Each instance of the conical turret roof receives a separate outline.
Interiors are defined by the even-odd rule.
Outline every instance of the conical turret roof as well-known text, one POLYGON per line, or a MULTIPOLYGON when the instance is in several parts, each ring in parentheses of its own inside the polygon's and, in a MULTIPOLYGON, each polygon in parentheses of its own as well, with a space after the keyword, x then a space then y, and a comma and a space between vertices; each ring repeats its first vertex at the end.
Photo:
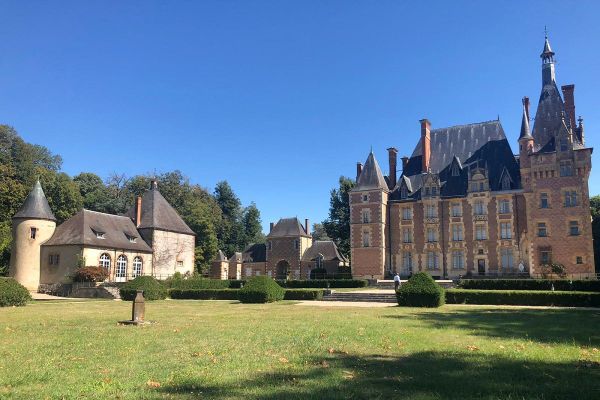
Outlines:
POLYGON ((357 181, 357 186, 353 189, 356 191, 376 189, 387 189, 387 185, 377 161, 372 151, 371 151, 367 159, 360 175, 357 181))
POLYGON ((527 140, 533 140, 533 138, 530 133, 529 123, 526 110, 524 105, 523 110, 522 122, 519 139, 520 140, 526 139, 527 140))
POLYGON ((51 210, 39 180, 38 180, 29 194, 20 210, 12 218, 35 219, 39 219, 55 221, 57 220, 51 210))

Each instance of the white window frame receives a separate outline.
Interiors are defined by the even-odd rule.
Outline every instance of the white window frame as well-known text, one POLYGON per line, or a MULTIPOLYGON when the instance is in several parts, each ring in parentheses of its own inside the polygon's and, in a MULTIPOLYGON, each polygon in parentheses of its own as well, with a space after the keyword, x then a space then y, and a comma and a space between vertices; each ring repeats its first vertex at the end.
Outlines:
POLYGON ((140 256, 136 256, 133 260, 133 266, 132 277, 135 278, 135 277, 143 275, 143 260, 140 256))

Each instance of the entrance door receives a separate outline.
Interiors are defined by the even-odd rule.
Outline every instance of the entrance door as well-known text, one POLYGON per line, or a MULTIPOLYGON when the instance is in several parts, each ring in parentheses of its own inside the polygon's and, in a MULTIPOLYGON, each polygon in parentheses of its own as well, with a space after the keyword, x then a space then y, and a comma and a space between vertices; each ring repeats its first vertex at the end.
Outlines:
POLYGON ((276 278, 279 279, 288 279, 288 275, 290 270, 290 265, 287 261, 283 260, 282 260, 280 261, 279 261, 276 267, 276 278))
POLYGON ((477 260, 478 268, 478 274, 481 275, 485 275, 485 260, 483 259, 479 259, 477 260))

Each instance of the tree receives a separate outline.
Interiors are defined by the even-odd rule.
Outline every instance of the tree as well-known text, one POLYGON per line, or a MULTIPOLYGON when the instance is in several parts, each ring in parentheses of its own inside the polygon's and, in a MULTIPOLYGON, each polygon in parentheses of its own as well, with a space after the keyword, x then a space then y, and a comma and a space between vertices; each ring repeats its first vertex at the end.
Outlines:
POLYGON ((326 233, 336 244, 340 252, 345 256, 350 258, 350 217, 349 192, 355 185, 354 180, 343 176, 339 178, 339 188, 331 190, 329 216, 323 223, 326 233))
POLYGON ((243 250, 244 244, 244 228, 241 219, 242 214, 241 203, 239 199, 235 194, 227 181, 222 181, 217 183, 214 193, 215 199, 221 210, 222 214, 222 221, 220 226, 217 230, 217 235, 219 243, 219 248, 223 250, 227 256, 231 256, 237 251, 243 250))
POLYGON ((244 230, 244 247, 251 243, 265 243, 265 236, 262 231, 262 225, 261 223, 260 212, 253 201, 251 204, 243 210, 242 222, 244 230))
POLYGON ((93 173, 86 173, 84 172, 74 177, 73 180, 79 186, 79 191, 83 199, 83 207, 90 210, 107 213, 112 211, 112 201, 108 189, 100 177, 93 173))
POLYGON ((329 236, 328 236, 323 224, 321 223, 314 223, 312 229, 312 233, 311 233, 313 241, 322 240, 331 240, 329 236))
POLYGON ((46 170, 40 170, 40 181, 51 209, 57 220, 57 226, 78 212, 83 206, 83 199, 80 193, 78 184, 72 180, 66 173, 57 173, 46 170))

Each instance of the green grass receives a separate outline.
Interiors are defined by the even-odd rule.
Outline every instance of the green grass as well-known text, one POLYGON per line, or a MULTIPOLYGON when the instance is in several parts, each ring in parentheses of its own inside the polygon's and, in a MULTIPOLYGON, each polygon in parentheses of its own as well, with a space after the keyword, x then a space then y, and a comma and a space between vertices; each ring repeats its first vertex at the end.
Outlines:
POLYGON ((18 399, 311 399, 600 399, 600 311, 555 309, 539 310, 476 306, 447 306, 433 310, 402 308, 326 308, 295 305, 291 302, 262 305, 243 305, 236 302, 186 301, 167 301, 146 303, 146 319, 157 320, 157 324, 142 327, 118 326, 115 321, 130 317, 130 303, 105 301, 56 303, 36 302, 26 307, 0 309, 0 398, 18 399))

